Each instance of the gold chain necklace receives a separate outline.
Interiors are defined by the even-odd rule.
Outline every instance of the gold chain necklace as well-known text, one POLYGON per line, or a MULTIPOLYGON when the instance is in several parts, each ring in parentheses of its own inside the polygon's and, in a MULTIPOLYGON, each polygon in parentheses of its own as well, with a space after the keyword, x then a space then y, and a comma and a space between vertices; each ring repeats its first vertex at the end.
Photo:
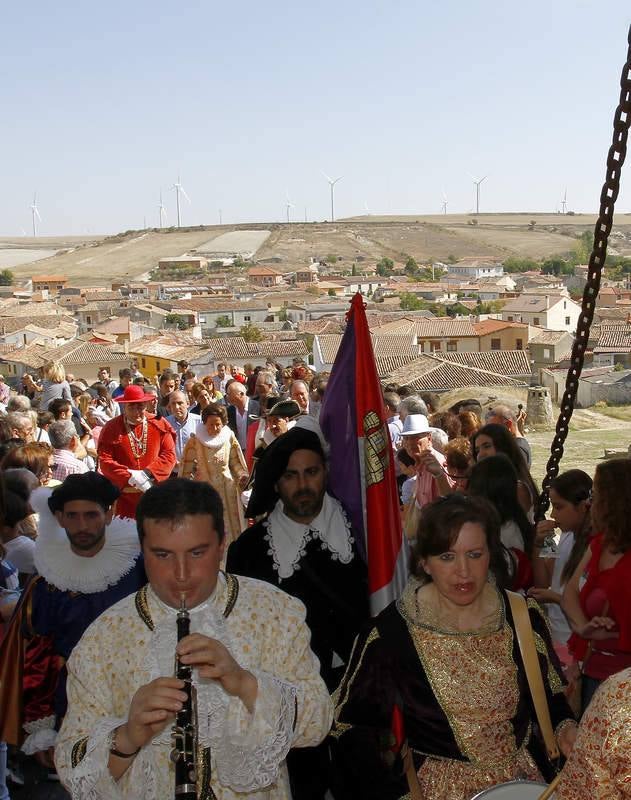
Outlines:
POLYGON ((132 454, 136 459, 137 461, 145 455, 147 450, 148 427, 146 418, 143 418, 142 425, 142 432, 140 437, 136 436, 132 428, 126 420, 127 434, 132 454))

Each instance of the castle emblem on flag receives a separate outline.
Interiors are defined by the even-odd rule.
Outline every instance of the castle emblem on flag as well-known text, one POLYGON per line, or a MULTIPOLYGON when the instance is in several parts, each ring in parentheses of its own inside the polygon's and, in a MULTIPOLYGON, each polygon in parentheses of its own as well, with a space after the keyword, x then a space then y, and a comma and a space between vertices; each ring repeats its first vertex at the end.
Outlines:
POLYGON ((363 417, 363 428, 365 440, 365 474, 366 486, 368 486, 382 482, 389 465, 389 443, 385 433, 384 424, 375 411, 370 411, 363 417))

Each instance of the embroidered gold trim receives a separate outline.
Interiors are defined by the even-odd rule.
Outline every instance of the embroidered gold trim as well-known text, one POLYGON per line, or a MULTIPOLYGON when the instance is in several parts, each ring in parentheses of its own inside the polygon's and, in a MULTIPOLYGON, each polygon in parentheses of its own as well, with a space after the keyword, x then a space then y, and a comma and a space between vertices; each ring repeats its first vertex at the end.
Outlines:
POLYGON ((197 793, 199 800, 216 800, 216 796, 211 786, 211 753, 210 748, 198 748, 198 764, 197 793))
POLYGON ((335 739, 339 739, 342 735, 353 728, 353 725, 349 723, 339 722, 335 722, 333 729, 329 732, 329 736, 335 739))
POLYGON ((85 757, 89 737, 85 736, 77 741, 73 746, 71 752, 71 765, 74 770, 85 757))
POLYGON ((155 628, 149 609, 147 598, 148 584, 147 584, 138 591, 135 596, 135 603, 136 609, 141 619, 145 624, 149 630, 153 632, 155 628))
POLYGON ((547 680, 553 693, 555 694, 564 693, 564 688, 563 683, 555 668, 550 660, 548 649, 542 637, 538 633, 533 631, 536 650, 540 653, 545 656, 547 664, 547 680))
POLYGON ((235 606, 238 598, 239 590, 239 583, 237 577, 231 574, 224 573, 226 581, 227 591, 228 594, 225 608, 223 614, 223 618, 228 618, 235 606))
MULTIPOLYGON (((370 644, 380 638, 377 628, 373 628, 370 632, 366 640, 363 650, 353 673, 346 682, 346 695, 343 701, 339 702, 340 692, 342 685, 344 685, 344 680, 334 693, 332 698, 335 708, 334 720, 337 726, 340 713, 348 699, 351 687, 358 672, 362 665, 366 651, 370 644)), ((355 648, 358 644, 356 639, 348 664, 352 663, 355 648)))

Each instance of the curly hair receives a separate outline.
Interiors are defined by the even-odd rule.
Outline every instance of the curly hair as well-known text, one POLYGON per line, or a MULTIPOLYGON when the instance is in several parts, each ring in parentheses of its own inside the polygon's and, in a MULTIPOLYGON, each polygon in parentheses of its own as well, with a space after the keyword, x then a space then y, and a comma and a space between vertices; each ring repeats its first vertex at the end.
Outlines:
POLYGON ((631 548, 631 528, 628 523, 631 518, 631 493, 628 489, 631 484, 631 458, 616 458, 598 464, 595 471, 593 488, 592 512, 594 525, 596 530, 603 533, 606 544, 615 552, 625 552, 631 548))
POLYGON ((214 416, 219 417, 223 425, 227 425, 228 419, 226 408, 224 405, 211 402, 202 411, 201 415, 202 423, 205 423, 209 417, 214 416))

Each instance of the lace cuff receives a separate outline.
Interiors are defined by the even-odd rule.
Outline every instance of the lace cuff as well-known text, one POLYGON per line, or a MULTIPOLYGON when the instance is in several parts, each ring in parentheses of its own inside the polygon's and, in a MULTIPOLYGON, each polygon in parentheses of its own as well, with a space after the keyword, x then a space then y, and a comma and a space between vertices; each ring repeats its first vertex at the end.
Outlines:
MULTIPOLYGON (((115 730, 126 722, 126 718, 108 718, 100 719, 95 725, 85 744, 85 753, 75 766, 69 763, 64 775, 64 783, 70 793, 72 800, 123 800, 124 795, 109 771, 108 765, 110 753, 115 730)), ((67 757, 71 754, 63 754, 67 757)), ((69 756, 68 762, 72 761, 69 756)))
POLYGON ((43 751, 55 745, 57 734, 54 728, 55 724, 55 716, 51 715, 24 724, 23 728, 28 735, 25 740, 21 748, 24 753, 28 755, 32 755, 37 752, 43 751))
POLYGON ((571 726, 577 728, 578 724, 575 719, 571 718, 566 718, 559 723, 556 727, 554 731, 555 737, 558 741, 561 734, 565 729, 571 726))
POLYGON ((295 686, 264 672, 252 670, 258 682, 258 692, 254 711, 251 715, 240 699, 232 696, 228 705, 226 716, 225 735, 215 746, 218 778, 221 784, 243 793, 261 790, 277 781, 281 765, 284 761, 294 739, 296 704, 298 692, 295 686))

